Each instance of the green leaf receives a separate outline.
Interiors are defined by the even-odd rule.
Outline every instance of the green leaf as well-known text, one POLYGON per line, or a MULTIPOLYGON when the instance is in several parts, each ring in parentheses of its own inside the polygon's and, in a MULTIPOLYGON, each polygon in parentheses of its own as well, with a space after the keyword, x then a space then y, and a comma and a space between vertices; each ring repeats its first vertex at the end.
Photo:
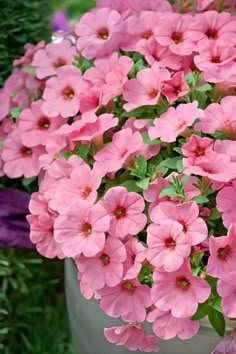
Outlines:
POLYGON ((142 132, 142 135, 144 143, 151 145, 154 145, 162 143, 160 142, 162 141, 158 138, 153 140, 150 139, 148 132, 144 132, 143 134, 142 132))
POLYGON ((131 175, 136 176, 142 179, 146 176, 147 168, 147 162, 144 156, 143 155, 139 155, 136 159, 135 161, 135 165, 131 172, 131 175))
POLYGON ((162 190, 159 195, 159 198, 166 196, 170 196, 171 197, 176 196, 176 192, 175 189, 174 189, 171 187, 166 186, 168 187, 163 187, 162 190))
POLYGON ((135 181, 133 180, 129 180, 124 182, 120 185, 126 187, 129 192, 141 192, 142 190, 142 188, 138 187, 135 181))
POLYGON ((218 311, 211 307, 208 314, 209 320, 212 326, 220 336, 224 336, 225 332, 225 322, 224 315, 218 311))
POLYGON ((219 296, 215 296, 211 298, 210 297, 209 302, 210 306, 212 307, 216 310, 221 313, 223 313, 222 307, 221 304, 221 298, 219 296))
POLYGON ((207 301, 203 303, 199 303, 197 311, 192 317, 193 320, 198 320, 203 318, 208 315, 209 310, 210 308, 208 302, 209 301, 207 301))
POLYGON ((200 92, 204 92, 208 91, 212 89, 212 86, 210 84, 206 83, 201 86, 197 87, 196 86, 196 91, 200 92))
POLYGON ((4 141, 0 139, 0 148, 3 147, 4 143, 4 141))
POLYGON ((33 183, 33 182, 37 180, 37 176, 33 176, 35 177, 25 178, 23 178, 22 182, 23 186, 27 187, 28 186, 33 183))
POLYGON ((199 104, 199 108, 204 109, 206 108, 207 96, 204 92, 196 92, 196 96, 195 97, 199 104))
POLYGON ((81 63, 80 62, 79 67, 83 74, 88 68, 89 68, 93 66, 94 61, 93 59, 89 60, 87 59, 83 59, 81 63))
POLYGON ((191 176, 190 175, 186 175, 182 178, 181 179, 180 181, 182 185, 185 185, 189 180, 191 176))
POLYGON ((13 107, 10 111, 11 117, 15 119, 18 119, 21 112, 22 112, 23 108, 21 107, 13 107))
MULTIPOLYGON (((183 172, 185 168, 183 164, 183 160, 181 159, 182 160, 178 160, 176 165, 178 173, 182 173, 183 172)), ((191 176, 186 176, 189 177, 191 176)))
POLYGON ((84 159, 85 161, 87 158, 87 156, 89 148, 88 145, 84 144, 80 146, 76 149, 75 154, 76 152, 76 156, 77 155, 84 159))
POLYGON ((153 282, 152 275, 152 266, 149 264, 143 264, 140 272, 138 276, 140 283, 145 284, 149 284, 147 285, 151 286, 153 282))
POLYGON ((181 161, 182 159, 182 157, 180 156, 176 156, 178 157, 169 158, 164 161, 163 160, 163 165, 169 168, 173 169, 177 169, 177 165, 178 161, 181 161))
POLYGON ((212 220, 216 220, 221 218, 222 214, 222 213, 219 212, 216 208, 212 208, 211 211, 211 213, 209 219, 212 220))
POLYGON ((71 152, 67 151, 62 151, 61 153, 60 151, 60 156, 67 160, 69 159, 69 157, 73 154, 71 152))
POLYGON ((129 112, 124 111, 122 115, 122 117, 128 117, 145 118, 143 119, 152 118, 156 118, 157 114, 155 112, 155 106, 149 105, 145 106, 142 106, 135 109, 129 112))
POLYGON ((192 198, 192 200, 199 204, 207 203, 209 200, 207 197, 200 195, 198 196, 196 196, 192 198))
POLYGON ((32 68, 26 68, 25 71, 26 73, 35 74, 36 72, 36 68, 30 67, 32 68))
POLYGON ((145 190, 147 189, 149 185, 150 179, 151 178, 147 177, 143 179, 136 182, 136 185, 142 189, 145 190))

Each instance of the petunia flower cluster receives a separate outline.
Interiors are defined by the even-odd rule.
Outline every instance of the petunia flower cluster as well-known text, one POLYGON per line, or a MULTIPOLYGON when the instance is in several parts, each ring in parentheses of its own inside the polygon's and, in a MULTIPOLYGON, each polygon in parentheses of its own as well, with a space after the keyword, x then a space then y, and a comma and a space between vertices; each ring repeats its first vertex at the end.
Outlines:
POLYGON ((56 43, 27 45, 25 55, 14 62, 15 68, 0 92, 0 175, 12 178, 24 178, 24 183, 33 183, 38 175, 39 191, 32 193, 29 209, 30 237, 40 254, 49 258, 72 258, 77 267, 81 293, 88 299, 94 297, 99 300, 101 309, 109 316, 123 319, 124 325, 104 329, 104 334, 110 342, 146 352, 158 352, 158 338, 166 340, 177 336, 181 339, 191 338, 198 332, 201 318, 208 316, 213 328, 223 336, 225 329, 225 318, 236 318, 236 101, 236 22, 234 1, 199 0, 195 1, 139 0, 98 0, 96 8, 84 14, 73 29, 74 41, 65 38, 56 43), (152 323, 153 333, 147 333, 145 321, 152 323))

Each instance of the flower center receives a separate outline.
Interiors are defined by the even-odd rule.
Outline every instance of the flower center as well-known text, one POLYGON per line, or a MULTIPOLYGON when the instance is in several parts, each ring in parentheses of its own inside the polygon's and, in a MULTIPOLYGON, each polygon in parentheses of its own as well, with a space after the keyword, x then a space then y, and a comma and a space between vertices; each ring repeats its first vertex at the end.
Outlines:
POLYGON ((186 277, 182 276, 184 277, 177 277, 176 280, 176 285, 177 287, 182 289, 185 290, 189 289, 191 285, 189 281, 186 277))
POLYGON ((128 281, 123 282, 122 285, 122 289, 127 292, 127 293, 132 294, 134 293, 136 288, 132 282, 127 280, 128 281))
POLYGON ((41 117, 38 121, 38 128, 40 129, 47 130, 50 126, 50 122, 48 118, 46 117, 41 117))
POLYGON ((175 43, 179 43, 183 40, 182 33, 178 32, 173 32, 171 39, 172 37, 172 39, 175 43))
POLYGON ((22 147, 21 147, 20 151, 22 156, 25 157, 30 157, 32 154, 32 150, 29 148, 24 146, 22 147))
POLYGON ((100 28, 97 33, 98 38, 100 38, 104 40, 108 39, 109 35, 109 31, 108 28, 104 27, 102 28, 100 28))
POLYGON ((203 156, 205 154, 205 150, 203 148, 199 147, 198 147, 195 152, 197 156, 203 156))
POLYGON ((157 95, 159 91, 156 89, 154 89, 148 93, 148 97, 151 99, 154 99, 157 95))
POLYGON ((54 68, 58 68, 62 66, 66 65, 66 61, 64 59, 60 58, 58 58, 54 63, 53 61, 53 66, 54 68))
POLYGON ((106 254, 102 254, 100 257, 100 259, 103 265, 105 266, 109 264, 110 262, 110 257, 106 254))
POLYGON ((68 86, 64 88, 62 92, 63 97, 65 100, 69 100, 73 99, 75 93, 74 93, 73 89, 69 86, 68 86))
POLYGON ((165 245, 166 247, 171 249, 174 250, 176 245, 176 244, 175 240, 171 237, 167 238, 165 241, 165 245))
POLYGON ((126 216, 126 208, 125 208, 121 206, 117 206, 114 212, 115 215, 117 219, 119 219, 126 216))
POLYGON ((220 56, 213 56, 211 60, 212 63, 221 63, 221 61, 220 56))
POLYGON ((215 39, 217 38, 217 34, 218 34, 216 29, 209 28, 206 32, 206 36, 210 39, 215 39))
POLYGON ((151 30, 148 30, 142 34, 142 38, 147 39, 149 39, 153 34, 151 30))
POLYGON ((87 237, 91 235, 92 231, 92 226, 88 223, 84 223, 82 226, 82 231, 85 237, 87 237))
POLYGON ((220 260, 225 260, 227 256, 228 256, 230 252, 230 248, 229 245, 225 245, 227 246, 218 249, 218 258, 222 259, 220 260))
POLYGON ((86 187, 82 192, 81 195, 83 199, 85 199, 90 195, 91 191, 92 191, 90 187, 86 187))

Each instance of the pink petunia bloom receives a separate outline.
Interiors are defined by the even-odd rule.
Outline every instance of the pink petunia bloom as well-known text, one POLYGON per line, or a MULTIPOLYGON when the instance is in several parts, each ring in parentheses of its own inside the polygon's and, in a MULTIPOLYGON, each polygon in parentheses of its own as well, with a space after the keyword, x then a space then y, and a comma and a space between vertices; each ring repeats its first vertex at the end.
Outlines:
POLYGON ((158 352, 160 348, 156 345, 157 337, 153 335, 147 333, 142 324, 134 322, 135 323, 130 323, 126 325, 110 327, 111 328, 104 328, 104 334, 107 340, 112 343, 116 343, 117 346, 123 345, 129 349, 129 350, 134 351, 138 350, 146 352, 158 352))
POLYGON ((27 178, 39 175, 40 167, 39 162, 39 158, 45 151, 44 146, 29 147, 22 144, 19 134, 19 132, 15 129, 13 133, 8 136, 5 140, 2 152, 2 158, 4 162, 4 171, 7 176, 11 178, 18 178, 23 176, 27 178))
POLYGON ((31 66, 36 68, 36 76, 40 79, 50 76, 57 75, 57 69, 65 65, 69 65, 73 63, 76 52, 75 47, 71 45, 70 41, 64 40, 59 43, 51 43, 47 44, 45 48, 37 50, 34 56, 32 61, 31 66))
POLYGON ((123 18, 125 18, 129 15, 131 11, 129 2, 126 0, 97 0, 97 8, 109 8, 115 10, 121 14, 123 18))
POLYGON ((191 249, 191 247, 188 240, 183 232, 183 226, 178 222, 170 220, 162 221, 160 225, 154 224, 150 224, 147 229, 147 243, 148 247, 146 250, 146 257, 149 262, 157 269, 163 270, 167 272, 172 272, 178 270, 182 265, 184 261, 184 258, 189 256, 191 249))
POLYGON ((61 115, 65 118, 76 115, 78 113, 80 106, 79 94, 89 86, 86 83, 81 77, 81 73, 80 69, 74 66, 70 65, 65 65, 57 70, 57 76, 49 79, 46 83, 46 87, 44 91, 43 98, 45 101, 42 106, 42 110, 46 116, 51 117, 55 117, 61 115))
POLYGON ((31 62, 36 51, 45 47, 45 42, 46 41, 42 40, 40 42, 35 45, 30 43, 25 44, 24 47, 25 52, 23 56, 13 61, 13 66, 23 65, 25 67, 32 63, 31 62))
POLYGON ((164 87, 163 87, 161 91, 163 95, 167 97, 168 102, 171 104, 180 97, 185 96, 190 90, 190 88, 185 81, 185 76, 183 71, 179 71, 173 75, 169 80, 163 82, 164 87))
POLYGON ((198 135, 192 134, 189 139, 189 141, 182 146, 182 152, 187 158, 182 160, 185 167, 189 166, 190 165, 200 164, 206 160, 210 160, 209 159, 213 151, 213 139, 205 137, 203 138, 199 137, 198 135))
POLYGON ((170 51, 168 46, 162 46, 154 39, 156 38, 152 38, 147 41, 148 40, 140 40, 138 44, 137 45, 137 51, 144 55, 145 58, 149 65, 153 65, 156 61, 158 63, 160 67, 165 68, 167 68, 173 70, 178 70, 181 68, 181 64, 182 60, 181 56, 176 54, 171 51, 170 51))
POLYGON ((176 337, 176 336, 181 339, 184 340, 191 338, 196 334, 197 334, 200 326, 199 321, 193 321, 190 317, 184 318, 177 318, 171 315, 171 311, 163 311, 155 307, 151 312, 148 313, 147 318, 147 322, 154 322, 152 328, 154 333, 160 338, 167 340, 176 337))
POLYGON ((84 79, 88 80, 93 84, 101 88, 102 92, 101 104, 105 105, 113 98, 120 95, 122 93, 124 84, 128 79, 127 75, 133 65, 132 59, 126 56, 118 57, 118 53, 114 52, 111 56, 103 58, 99 58, 95 60, 93 67, 88 69, 84 74, 84 79))
POLYGON ((229 229, 230 224, 235 222, 236 218, 236 180, 233 180, 231 185, 223 187, 218 193, 216 197, 216 206, 219 211, 223 213, 222 217, 224 226, 229 229))
POLYGON ((137 151, 140 149, 143 144, 143 140, 141 134, 138 132, 133 133, 130 128, 125 128, 115 133, 112 137, 112 142, 107 145, 97 152, 94 156, 95 162, 96 160, 95 166, 99 168, 106 173, 108 172, 112 172, 116 171, 122 167, 126 163, 128 164, 130 156, 137 155, 137 151))
POLYGON ((146 285, 140 284, 137 279, 130 279, 122 281, 118 286, 112 287, 105 286, 100 290, 98 290, 98 293, 101 297, 100 306, 102 310, 110 316, 115 318, 120 317, 125 321, 136 322, 143 322, 146 317, 146 308, 150 306, 152 302, 150 298, 150 288, 146 285))
POLYGON ((124 280, 128 279, 132 279, 137 277, 142 267, 142 263, 145 259, 145 248, 137 239, 132 236, 128 237, 126 241, 125 239, 124 245, 126 249, 127 257, 126 261, 124 263, 124 271, 123 278, 124 280))
POLYGON ((75 29, 75 33, 78 37, 77 42, 77 48, 80 53, 87 59, 89 59, 108 56, 119 49, 120 43, 122 38, 124 34, 124 24, 123 20, 121 16, 117 11, 107 8, 100 8, 90 12, 88 12, 81 17, 80 21, 76 24, 75 29))
POLYGON ((224 154, 230 157, 232 162, 236 162, 236 141, 229 140, 225 139, 226 140, 216 140, 214 144, 214 151, 218 153, 219 154, 224 154))
POLYGON ((176 221, 182 225, 183 229, 182 231, 185 235, 187 241, 191 246, 196 245, 200 243, 206 239, 208 234, 207 226, 203 219, 199 217, 199 208, 196 202, 191 201, 176 205, 172 202, 163 202, 158 205, 151 210, 150 215, 151 220, 156 224, 162 225, 163 220, 172 220, 176 221))
POLYGON ((236 244, 235 246, 236 231, 235 224, 231 224, 229 228, 226 236, 217 237, 211 236, 209 240, 209 246, 210 256, 208 260, 206 272, 211 276, 219 278, 223 275, 236 270, 236 244))
POLYGON ((156 138, 160 137, 162 141, 167 142, 174 142, 179 134, 183 133, 185 129, 193 124, 196 119, 204 116, 203 110, 197 108, 199 102, 195 101, 194 102, 185 104, 181 104, 176 107, 178 108, 171 107, 163 114, 158 118, 154 119, 154 127, 149 127, 149 135, 152 140, 156 138))
POLYGON ((110 218, 105 209, 99 203, 92 205, 88 202, 83 200, 79 200, 66 206, 65 207, 64 213, 58 216, 55 222, 54 228, 55 232, 55 240, 61 244, 63 253, 68 257, 75 257, 82 254, 87 257, 95 256, 98 253, 104 248, 105 242, 105 232, 109 230, 110 218))
POLYGON ((106 285, 110 287, 116 286, 121 282, 123 274, 123 263, 126 259, 127 256, 125 247, 121 241, 117 239, 114 239, 108 236, 106 240, 105 245, 102 251, 92 257, 86 257, 82 255, 76 258, 76 264, 81 274, 80 278, 83 282, 83 277, 89 287, 95 290, 102 289, 106 285))
POLYGON ((223 275, 222 275, 217 284, 217 290, 218 294, 222 297, 221 305, 224 313, 227 316, 232 318, 236 317, 236 271, 234 271, 227 274, 223 275))
POLYGON ((183 15, 174 13, 176 14, 169 14, 162 16, 159 23, 155 29, 155 38, 158 43, 163 46, 169 46, 169 49, 174 53, 178 55, 184 56, 185 55, 190 55, 194 51, 195 47, 195 43, 190 33, 189 34, 190 25, 192 24, 193 18, 191 15, 185 14, 183 15))
POLYGON ((171 12, 173 11, 171 6, 169 2, 165 0, 145 0, 145 2, 142 0, 128 0, 129 3, 132 10, 137 13, 144 11, 148 11, 163 12, 171 12))
POLYGON ((142 196, 135 192, 128 192, 126 188, 121 186, 117 186, 109 189, 104 196, 104 198, 101 202, 101 204, 105 209, 110 218, 110 227, 108 231, 112 237, 123 238, 128 234, 135 235, 141 231, 145 227, 147 220, 146 216, 142 213, 144 209, 145 205, 144 200, 142 196))
POLYGON ((158 63, 154 63, 151 68, 144 69, 139 71, 135 79, 128 80, 125 85, 123 94, 124 98, 127 102, 124 106, 124 109, 128 112, 138 107, 145 105, 156 105, 160 97, 161 90, 162 86, 162 81, 170 79, 170 74, 168 70, 160 68, 158 63))
POLYGON ((235 329, 228 335, 224 336, 224 337, 213 350, 211 353, 212 354, 230 353, 234 354, 236 351, 236 331, 235 329))
POLYGON ((36 146, 42 144, 40 145, 45 145, 48 140, 51 133, 61 126, 65 122, 64 118, 58 116, 53 118, 45 116, 41 109, 43 101, 39 100, 32 103, 30 108, 27 108, 21 112, 19 119, 19 123, 18 125, 22 142, 24 144, 30 147, 36 146))
POLYGON ((194 276, 192 273, 189 260, 185 260, 181 268, 174 272, 162 272, 154 271, 154 285, 151 291, 151 297, 156 307, 163 311, 171 311, 171 315, 177 318, 185 318, 190 317, 197 311, 198 303, 202 303, 206 301, 210 295, 211 292, 211 288, 207 281, 198 276, 194 276))

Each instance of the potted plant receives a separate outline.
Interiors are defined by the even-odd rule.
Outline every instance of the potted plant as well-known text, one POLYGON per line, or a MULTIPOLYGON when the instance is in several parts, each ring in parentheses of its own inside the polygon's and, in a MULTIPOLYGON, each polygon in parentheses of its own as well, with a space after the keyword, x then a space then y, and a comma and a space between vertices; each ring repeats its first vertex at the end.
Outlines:
POLYGON ((234 5, 229 1, 181 1, 171 5, 168 1, 118 1, 100 0, 95 9, 83 15, 73 30, 76 45, 66 39, 60 42, 28 47, 25 56, 16 63, 17 67, 1 91, 2 146, 0 152, 3 173, 12 178, 25 177, 29 183, 39 174, 39 191, 32 194, 29 209, 30 237, 40 254, 50 258, 67 258, 67 294, 72 330, 78 343, 78 353, 126 353, 136 350, 140 352, 158 352, 160 346, 162 353, 189 352, 192 345, 200 340, 203 345, 196 353, 209 353, 220 339, 199 333, 200 320, 208 318, 211 325, 221 337, 226 333, 225 321, 236 317, 235 293, 236 251, 235 199, 236 163, 235 92, 236 22, 231 12, 234 5), (97 299, 87 307, 79 292, 87 299, 97 299), (104 316, 124 321, 113 320, 108 326, 104 316), (107 344, 102 336, 103 326, 106 339, 117 346, 107 344), (170 340, 176 337, 186 341, 170 340))

